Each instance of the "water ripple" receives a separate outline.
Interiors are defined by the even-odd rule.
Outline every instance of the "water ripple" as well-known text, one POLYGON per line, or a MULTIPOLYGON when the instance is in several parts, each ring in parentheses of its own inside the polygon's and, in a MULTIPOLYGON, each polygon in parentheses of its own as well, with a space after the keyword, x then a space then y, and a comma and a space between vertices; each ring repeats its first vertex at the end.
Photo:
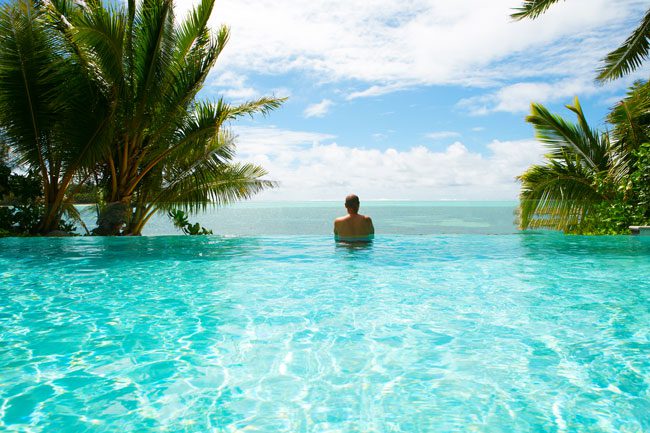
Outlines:
POLYGON ((290 432, 431 432, 481 431, 650 432, 650 240, 630 237, 566 237, 549 234, 526 236, 392 236, 364 246, 341 246, 324 237, 271 237, 267 238, 173 237, 126 239, 0 239, 0 430, 34 432, 182 431, 187 432, 283 431, 290 432))

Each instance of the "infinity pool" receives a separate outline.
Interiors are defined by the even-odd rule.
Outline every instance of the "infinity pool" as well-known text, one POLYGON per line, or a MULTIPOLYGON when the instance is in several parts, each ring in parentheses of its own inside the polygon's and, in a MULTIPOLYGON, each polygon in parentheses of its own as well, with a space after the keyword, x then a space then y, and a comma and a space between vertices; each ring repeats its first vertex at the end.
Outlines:
POLYGON ((0 239, 0 431, 41 432, 581 432, 650 432, 650 237, 589 237, 522 234, 518 235, 396 236, 379 238, 370 246, 336 246, 329 237, 204 238, 174 237, 108 239, 0 239))

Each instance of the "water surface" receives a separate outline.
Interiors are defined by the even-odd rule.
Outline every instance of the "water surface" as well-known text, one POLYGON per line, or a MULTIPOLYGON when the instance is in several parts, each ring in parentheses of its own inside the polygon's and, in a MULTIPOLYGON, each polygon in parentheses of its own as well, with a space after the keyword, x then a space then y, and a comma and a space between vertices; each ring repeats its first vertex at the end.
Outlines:
POLYGON ((325 236, 230 237, 146 237, 135 239, 0 239, 0 431, 43 432, 460 432, 650 432, 650 239, 637 237, 583 237, 548 234, 494 235, 380 236, 371 246, 338 246, 325 236))

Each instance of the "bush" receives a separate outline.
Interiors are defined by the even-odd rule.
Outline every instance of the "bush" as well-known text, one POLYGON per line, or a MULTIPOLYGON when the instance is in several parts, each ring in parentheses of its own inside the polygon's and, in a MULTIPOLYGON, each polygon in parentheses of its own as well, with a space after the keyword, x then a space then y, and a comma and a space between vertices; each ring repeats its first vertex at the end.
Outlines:
MULTIPOLYGON (((8 155, 6 151, 0 153, 0 236, 21 235, 34 234, 38 232, 39 226, 45 211, 41 186, 41 179, 37 171, 31 170, 24 174, 20 174, 14 171, 9 161, 8 155)), ((58 224, 58 230, 68 233, 72 233, 76 230, 74 225, 61 219, 58 224)))
POLYGON ((650 225, 650 143, 643 143, 633 154, 633 170, 614 187, 604 181, 599 183, 598 187, 602 190, 609 189, 609 194, 614 198, 602 202, 595 206, 592 212, 586 217, 584 227, 580 234, 629 234, 629 225, 650 225))
POLYGON ((184 211, 180 210, 173 209, 168 212, 168 215, 176 227, 181 229, 185 234, 190 235, 210 235, 214 232, 203 227, 198 223, 192 224, 188 221, 187 215, 184 211))

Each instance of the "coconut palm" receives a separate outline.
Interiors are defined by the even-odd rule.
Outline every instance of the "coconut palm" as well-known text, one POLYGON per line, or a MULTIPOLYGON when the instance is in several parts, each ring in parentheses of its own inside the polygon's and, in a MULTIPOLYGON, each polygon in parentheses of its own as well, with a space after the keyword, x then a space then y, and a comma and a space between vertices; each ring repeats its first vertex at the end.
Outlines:
POLYGON ((43 186, 44 212, 37 230, 44 233, 57 229, 61 222, 61 215, 66 210, 76 215, 76 211, 67 201, 68 188, 75 178, 82 179, 87 168, 95 164, 100 155, 101 142, 105 137, 105 102, 96 85, 89 79, 73 47, 52 24, 46 11, 29 0, 19 0, 0 7, 0 103, 0 123, 5 141, 19 158, 19 162, 39 174, 43 186))
POLYGON ((137 190, 133 214, 130 220, 129 229, 131 234, 140 234, 145 225, 156 212, 168 212, 180 207, 191 212, 204 209, 210 205, 222 205, 249 198, 263 189, 275 186, 275 182, 260 179, 268 173, 257 165, 231 162, 234 155, 234 137, 223 129, 215 139, 189 147, 186 155, 168 160, 150 171, 137 190))
MULTIPOLYGON (((637 69, 648 56, 650 49, 650 8, 646 13, 639 24, 624 42, 616 49, 608 54, 603 60, 603 66, 598 69, 598 74, 597 79, 602 82, 617 79, 637 69)), ((513 19, 520 20, 528 18, 533 19, 537 18, 560 0, 525 0, 521 7, 517 8, 517 12, 511 15, 513 19)))
POLYGON ((520 225, 522 229, 533 228, 551 228, 569 232, 578 230, 594 206, 608 199, 608 191, 601 186, 609 178, 612 165, 612 148, 608 135, 590 128, 577 98, 573 105, 566 106, 577 116, 577 123, 571 123, 551 113, 542 104, 532 104, 531 114, 525 119, 534 126, 537 139, 548 146, 549 152, 546 156, 546 164, 532 166, 517 179, 523 183, 520 198, 520 225))
POLYGON ((242 116, 268 112, 281 104, 283 99, 269 97, 233 106, 220 99, 215 102, 198 102, 197 95, 228 40, 229 30, 223 26, 213 35, 207 25, 214 6, 214 0, 203 0, 180 22, 175 18, 172 0, 144 0, 136 5, 134 0, 128 2, 126 9, 118 5, 108 8, 97 0, 78 5, 69 0, 52 0, 49 5, 67 39, 76 44, 90 70, 95 71, 111 108, 110 120, 112 141, 105 151, 104 175, 107 204, 99 219, 98 234, 118 234, 125 224, 124 234, 139 234, 152 213, 159 209, 165 209, 171 201, 178 200, 185 208, 195 208, 211 201, 221 203, 248 197, 258 191, 275 185, 259 178, 265 173, 261 167, 249 165, 231 165, 235 150, 231 140, 224 141, 224 130, 230 122, 242 116), (185 188, 191 183, 191 194, 185 188))
POLYGON ((635 83, 628 91, 626 97, 616 104, 608 115, 607 120, 613 127, 611 134, 612 144, 620 158, 616 161, 618 177, 622 177, 629 174, 630 169, 634 167, 635 161, 635 154, 641 144, 650 142, 650 83, 640 81, 635 83))

